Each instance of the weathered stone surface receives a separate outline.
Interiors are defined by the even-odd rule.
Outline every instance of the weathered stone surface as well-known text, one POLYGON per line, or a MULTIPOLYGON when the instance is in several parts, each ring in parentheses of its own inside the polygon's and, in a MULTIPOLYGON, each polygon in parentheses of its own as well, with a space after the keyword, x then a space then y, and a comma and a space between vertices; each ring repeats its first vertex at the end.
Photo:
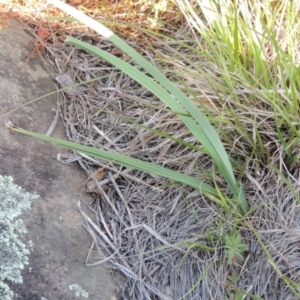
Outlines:
MULTIPOLYGON (((17 111, 11 115, 0 120, 0 175, 8 175, 13 177, 15 183, 31 193, 38 193, 41 197, 34 201, 32 210, 21 217, 28 229, 28 234, 22 236, 27 240, 32 240, 33 248, 27 268, 22 273, 25 283, 10 285, 12 290, 19 295, 18 299, 39 300, 44 296, 47 300, 70 299, 79 299, 69 289, 69 284, 80 284, 90 295, 89 299, 115 299, 114 292, 114 284, 105 265, 90 267, 85 267, 85 259, 92 241, 89 235, 82 227, 82 221, 77 211, 77 200, 88 197, 84 191, 85 174, 81 173, 75 166, 63 165, 56 160, 57 153, 68 151, 50 144, 11 131, 3 124, 10 120, 14 125, 45 134, 55 114, 56 98, 55 94, 17 111)), ((33 43, 16 20, 12 20, 10 26, 0 28, 0 115, 30 100, 55 90, 55 84, 52 78, 53 72, 40 58, 28 58, 33 47, 33 43)), ((64 129, 62 124, 58 124, 53 135, 57 137, 64 137, 64 129)))

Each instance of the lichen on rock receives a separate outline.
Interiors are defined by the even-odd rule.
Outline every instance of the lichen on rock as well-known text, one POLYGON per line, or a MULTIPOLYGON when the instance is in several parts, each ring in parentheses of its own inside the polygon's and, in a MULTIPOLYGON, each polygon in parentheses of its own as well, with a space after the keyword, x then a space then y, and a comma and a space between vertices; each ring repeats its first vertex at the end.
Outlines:
POLYGON ((4 281, 7 280, 17 283, 22 283, 21 271, 28 262, 28 256, 30 252, 27 247, 19 238, 18 234, 27 232, 24 224, 22 220, 16 218, 20 216, 22 212, 31 209, 31 205, 33 200, 39 197, 38 195, 29 193, 17 185, 13 184, 13 178, 8 176, 0 176, 0 299, 7 300, 13 299, 14 293, 4 281))

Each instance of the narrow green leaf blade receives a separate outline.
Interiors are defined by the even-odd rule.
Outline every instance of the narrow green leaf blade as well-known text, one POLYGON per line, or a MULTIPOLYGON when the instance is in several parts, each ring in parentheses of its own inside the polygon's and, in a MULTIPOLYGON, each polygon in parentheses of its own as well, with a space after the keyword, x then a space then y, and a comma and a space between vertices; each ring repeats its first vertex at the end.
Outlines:
POLYGON ((25 130, 21 128, 13 126, 11 129, 20 133, 28 135, 46 141, 71 149, 84 153, 91 156, 108 162, 112 162, 116 164, 121 165, 125 167, 134 169, 146 172, 151 174, 155 174, 171 180, 177 182, 182 183, 195 189, 199 191, 212 200, 220 204, 218 200, 219 196, 218 192, 211 186, 191 176, 186 175, 176 171, 171 170, 161 166, 123 155, 115 153, 100 149, 90 147, 71 142, 56 138, 45 136, 44 135, 25 130))
POLYGON ((114 65, 140 83, 168 105, 172 110, 178 112, 178 115, 195 137, 200 141, 210 154, 220 171, 223 175, 234 195, 238 197, 238 187, 235 180, 230 162, 226 152, 216 132, 207 119, 187 97, 179 90, 185 103, 183 108, 182 102, 178 102, 178 99, 168 92, 159 84, 134 67, 113 55, 96 47, 71 37, 67 37, 67 42, 106 60, 114 65), (186 116, 187 110, 192 116, 192 118, 186 116))

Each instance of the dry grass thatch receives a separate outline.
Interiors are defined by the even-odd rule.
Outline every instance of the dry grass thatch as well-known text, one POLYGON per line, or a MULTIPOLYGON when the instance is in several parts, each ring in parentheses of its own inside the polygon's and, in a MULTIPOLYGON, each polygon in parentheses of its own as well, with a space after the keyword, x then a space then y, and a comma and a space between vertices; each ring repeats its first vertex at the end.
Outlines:
MULTIPOLYGON (((255 114, 258 120, 268 120, 257 125, 265 144, 272 143, 270 160, 285 174, 294 191, 283 181, 273 167, 260 165, 258 174, 255 160, 250 160, 251 152, 247 143, 229 126, 222 125, 222 130, 232 134, 235 150, 224 142, 235 157, 244 157, 249 169, 243 179, 247 199, 252 209, 251 214, 240 221, 236 221, 236 215, 228 216, 197 192, 179 185, 172 185, 165 180, 152 175, 101 162, 79 153, 75 153, 60 157, 62 162, 76 162, 88 173, 87 190, 95 195, 94 202, 78 204, 84 220, 84 226, 93 238, 94 243, 87 261, 88 266, 103 262, 93 257, 93 249, 99 248, 104 252, 112 267, 120 271, 127 278, 129 299, 224 299, 244 291, 261 299, 296 299, 288 284, 298 291, 293 284, 299 282, 300 262, 299 258, 300 244, 300 209, 297 197, 299 193, 299 173, 297 168, 287 169, 281 147, 272 124, 272 115, 264 106, 252 107, 246 114, 255 114), (242 240, 247 246, 247 252, 233 264, 229 264, 224 239, 235 228, 241 229, 242 240), (88 207, 94 214, 93 220, 85 212, 84 207, 88 207)), ((58 71, 57 81, 60 87, 92 80, 59 93, 58 111, 65 125, 68 138, 75 142, 125 154, 168 167, 213 183, 214 179, 225 192, 225 185, 221 178, 214 177, 211 161, 204 151, 191 150, 173 141, 146 130, 145 126, 158 130, 201 148, 174 114, 149 92, 114 67, 95 57, 64 43, 58 35, 51 34, 47 43, 43 44, 47 59, 58 71)), ((176 73, 180 70, 181 88, 193 90, 198 96, 199 109, 210 111, 214 116, 223 111, 224 117, 230 118, 222 108, 224 104, 212 89, 207 76, 196 75, 180 59, 173 56, 175 44, 153 39, 151 44, 161 56, 159 60, 147 45, 131 41, 130 43, 158 67, 162 67, 162 61, 168 64, 168 76, 179 79, 176 73)), ((65 30, 62 35, 72 35, 123 58, 133 64, 127 57, 107 41, 87 32, 77 33, 65 30)), ((243 112, 244 107, 251 108, 251 103, 246 103, 250 90, 236 88, 245 103, 234 106, 224 91, 225 103, 235 109, 242 126, 251 132, 251 124, 243 112)), ((218 79, 215 68, 203 60, 196 61, 207 73, 218 79)), ((189 50, 181 47, 175 51, 185 56, 189 50)), ((27 23, 27 29, 38 38, 34 29, 27 23)), ((196 47, 192 38, 188 42, 191 48, 196 47)))

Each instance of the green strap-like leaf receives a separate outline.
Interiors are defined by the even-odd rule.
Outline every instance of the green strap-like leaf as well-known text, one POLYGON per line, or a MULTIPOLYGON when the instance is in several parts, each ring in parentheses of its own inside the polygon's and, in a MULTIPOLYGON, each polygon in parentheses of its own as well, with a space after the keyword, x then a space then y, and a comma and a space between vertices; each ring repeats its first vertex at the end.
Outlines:
POLYGON ((209 198, 213 201, 219 204, 225 206, 224 201, 221 201, 219 192, 215 189, 206 183, 202 182, 191 176, 186 175, 179 172, 168 169, 164 167, 147 162, 124 155, 104 150, 82 145, 75 143, 56 138, 49 137, 44 135, 25 130, 21 128, 13 126, 11 129, 18 132, 46 141, 80 152, 84 153, 91 156, 105 161, 114 163, 125 167, 142 171, 152 174, 158 175, 176 182, 182 183, 195 189, 199 191, 209 198))
POLYGON ((169 80, 155 67, 134 49, 109 29, 97 21, 89 17, 82 12, 61 1, 55 0, 47 0, 52 4, 61 9, 100 34, 113 43, 133 59, 150 74, 153 78, 148 77, 130 65, 122 61, 116 57, 102 50, 73 38, 67 38, 68 42, 105 59, 119 68, 146 87, 174 110, 172 111, 177 111, 179 116, 191 132, 203 145, 209 153, 226 181, 234 196, 241 201, 241 207, 245 213, 249 210, 242 187, 237 185, 229 158, 221 141, 216 131, 207 119, 187 97, 169 80), (187 112, 191 117, 184 116, 187 112))

